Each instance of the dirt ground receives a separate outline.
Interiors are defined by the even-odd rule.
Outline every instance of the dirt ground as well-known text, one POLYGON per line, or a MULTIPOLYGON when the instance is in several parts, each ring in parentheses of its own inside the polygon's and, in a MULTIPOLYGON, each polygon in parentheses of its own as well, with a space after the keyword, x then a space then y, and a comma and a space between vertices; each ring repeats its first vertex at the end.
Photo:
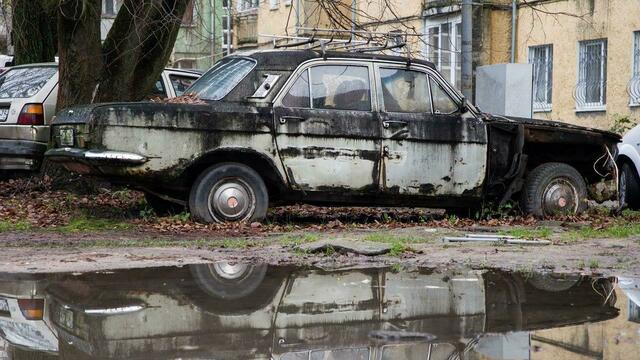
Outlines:
POLYGON ((273 208, 264 222, 245 224, 198 224, 185 212, 160 217, 150 209, 141 193, 127 189, 95 188, 85 192, 56 190, 47 179, 27 178, 0 183, 0 272, 47 272, 84 271, 183 264, 216 261, 243 261, 331 268, 372 266, 501 268, 527 272, 539 270, 562 272, 600 273, 606 275, 640 275, 640 212, 626 211, 621 213, 612 208, 595 207, 584 215, 541 220, 520 216, 516 210, 507 208, 482 214, 475 218, 460 218, 430 209, 344 208, 324 208, 301 205, 273 208), (384 255, 370 256, 332 250, 316 253, 301 250, 299 246, 321 240, 373 243, 390 247, 390 252, 384 255), (545 246, 532 246, 467 243, 463 244, 443 243, 443 237, 462 236, 469 233, 500 234, 525 239, 545 239, 552 244, 545 246))
MULTIPOLYGON (((286 239, 276 235, 240 240, 235 244, 229 239, 205 239, 193 236, 181 236, 177 238, 167 235, 124 232, 105 232, 74 234, 0 233, 0 272, 79 272, 125 268, 148 267, 218 261, 264 262, 275 265, 294 265, 330 268, 386 266, 409 268, 413 267, 446 268, 459 267, 508 269, 523 272, 544 271, 601 274, 608 276, 640 276, 640 251, 639 238, 582 240, 569 243, 555 242, 546 246, 528 246, 485 244, 464 244, 442 243, 443 236, 460 235, 466 231, 417 226, 383 232, 393 246, 395 239, 408 239, 409 244, 399 251, 383 255, 373 256, 337 252, 305 253, 298 250, 299 243, 293 240, 289 244, 286 239), (160 248, 153 244, 164 244, 160 248)), ((359 241, 369 238, 379 237, 380 231, 344 231, 322 234, 313 234, 313 239, 335 239, 359 241)))

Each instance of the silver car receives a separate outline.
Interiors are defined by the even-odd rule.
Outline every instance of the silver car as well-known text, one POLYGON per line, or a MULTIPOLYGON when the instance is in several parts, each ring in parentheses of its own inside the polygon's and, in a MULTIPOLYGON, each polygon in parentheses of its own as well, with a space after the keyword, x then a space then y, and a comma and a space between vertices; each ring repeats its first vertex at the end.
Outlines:
MULTIPOLYGON (((0 170, 38 170, 49 139, 49 124, 56 111, 58 84, 58 63, 44 63, 15 66, 0 76, 0 170)), ((182 95, 183 91, 193 82, 200 77, 200 73, 196 71, 173 69, 165 69, 149 97, 165 97, 170 98, 182 95)))

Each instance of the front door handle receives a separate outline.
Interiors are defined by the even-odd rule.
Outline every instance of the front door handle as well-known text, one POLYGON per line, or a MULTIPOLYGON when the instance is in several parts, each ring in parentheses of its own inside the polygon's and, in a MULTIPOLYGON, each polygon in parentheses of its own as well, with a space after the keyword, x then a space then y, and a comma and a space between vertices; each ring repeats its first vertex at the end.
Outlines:
POLYGON ((296 116, 281 116, 279 120, 280 123, 283 124, 290 120, 300 121, 305 121, 306 119, 302 117, 296 116))
POLYGON ((396 126, 406 126, 408 123, 406 121, 392 120, 385 120, 387 121, 383 121, 383 126, 384 128, 388 128, 393 125, 396 126))

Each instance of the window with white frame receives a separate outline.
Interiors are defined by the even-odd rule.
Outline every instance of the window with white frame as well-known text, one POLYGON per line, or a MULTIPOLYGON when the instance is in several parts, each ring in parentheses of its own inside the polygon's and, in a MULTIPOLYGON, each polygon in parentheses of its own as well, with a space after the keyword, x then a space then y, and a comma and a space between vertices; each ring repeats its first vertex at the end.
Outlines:
POLYGON ((232 28, 232 16, 227 12, 221 17, 222 31, 222 45, 223 57, 233 52, 233 44, 232 37, 233 33, 232 28))
POLYGON ((279 0, 269 0, 270 5, 270 9, 277 9, 279 5, 279 0))
POLYGON ((607 78, 606 74, 607 42, 606 38, 597 40, 581 41, 579 44, 578 81, 574 92, 574 96, 576 101, 576 110, 604 110, 606 103, 606 88, 607 78))
POLYGON ((258 8, 259 6, 259 0, 238 0, 237 7, 238 11, 243 11, 258 8))
POLYGON ((461 20, 460 15, 453 18, 447 18, 443 21, 438 22, 427 18, 425 23, 426 45, 426 55, 427 59, 435 64, 437 68, 447 80, 458 88, 462 87, 461 86, 461 20))
POLYGON ((635 31, 633 34, 634 44, 633 48, 632 71, 632 76, 629 82, 627 87, 629 96, 629 104, 633 106, 640 106, 640 31, 635 31))
POLYGON ((120 6, 121 1, 119 0, 103 0, 102 3, 102 12, 103 16, 108 17, 115 17, 120 6))
POLYGON ((533 65, 533 111, 550 111, 552 106, 552 91, 553 49, 553 45, 529 46, 529 63, 533 65))

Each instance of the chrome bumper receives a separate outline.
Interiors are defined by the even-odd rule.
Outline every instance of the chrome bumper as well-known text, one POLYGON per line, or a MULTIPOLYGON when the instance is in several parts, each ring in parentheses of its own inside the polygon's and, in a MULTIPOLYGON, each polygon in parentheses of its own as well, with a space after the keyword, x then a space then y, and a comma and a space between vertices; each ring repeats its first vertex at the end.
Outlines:
POLYGON ((83 162, 94 165, 97 165, 105 163, 114 164, 119 164, 138 165, 146 163, 148 159, 147 157, 133 153, 117 151, 99 150, 88 150, 76 148, 57 148, 46 151, 45 155, 49 160, 57 162, 83 162))

